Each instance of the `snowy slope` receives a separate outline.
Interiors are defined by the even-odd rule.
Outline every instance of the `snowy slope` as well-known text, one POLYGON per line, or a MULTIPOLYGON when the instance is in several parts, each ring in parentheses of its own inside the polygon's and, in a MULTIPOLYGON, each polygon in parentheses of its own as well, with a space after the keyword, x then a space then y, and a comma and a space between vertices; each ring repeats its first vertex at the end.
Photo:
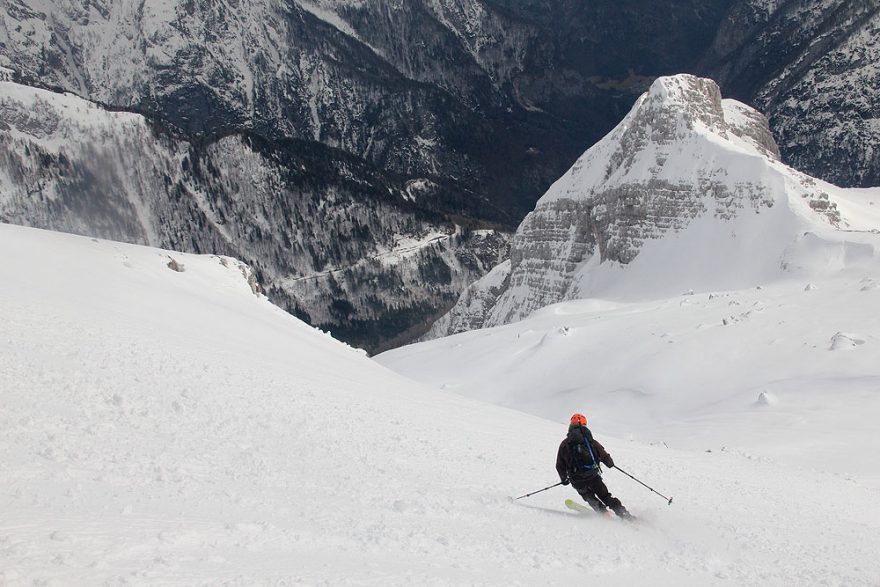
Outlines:
POLYGON ((821 474, 735 452, 709 453, 646 445, 609 436, 611 422, 590 414, 593 427, 620 464, 676 498, 672 507, 612 470, 605 475, 616 494, 646 521, 638 526, 571 514, 561 506, 572 490, 557 488, 516 504, 507 498, 554 482, 553 458, 565 425, 419 387, 305 325, 254 295, 241 266, 229 258, 188 255, 0 224, 0 404, 0 583, 7 585, 173 584, 530 585, 595 580, 608 585, 632 585, 649 576, 656 585, 708 585, 875 584, 880 568, 874 556, 880 546, 876 493, 859 480, 821 474), (169 257, 185 267, 182 273, 169 269, 169 257))
MULTIPOLYGON (((616 436, 686 448, 742 451, 807 469, 853 475, 861 482, 880 489, 880 467, 873 456, 880 448, 875 425, 880 409, 880 271, 876 251, 871 265, 851 268, 836 277, 811 282, 797 279, 752 289, 679 296, 647 302, 616 302, 594 299, 562 303, 540 310, 527 320, 503 327, 466 333, 381 354, 378 360, 404 374, 442 388, 559 420, 578 405, 616 436)), ((831 265, 839 264, 841 257, 823 257, 831 265)))

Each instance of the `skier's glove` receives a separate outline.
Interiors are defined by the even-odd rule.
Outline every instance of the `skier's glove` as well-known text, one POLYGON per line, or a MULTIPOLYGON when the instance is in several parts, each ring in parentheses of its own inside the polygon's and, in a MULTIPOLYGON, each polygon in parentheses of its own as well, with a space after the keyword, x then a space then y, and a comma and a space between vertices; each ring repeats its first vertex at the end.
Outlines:
POLYGON ((567 478, 565 478, 561 480, 562 485, 566 486, 570 484, 570 480, 567 478))
POLYGON ((605 463, 608 468, 614 468, 614 462, 610 455, 609 455, 605 463))

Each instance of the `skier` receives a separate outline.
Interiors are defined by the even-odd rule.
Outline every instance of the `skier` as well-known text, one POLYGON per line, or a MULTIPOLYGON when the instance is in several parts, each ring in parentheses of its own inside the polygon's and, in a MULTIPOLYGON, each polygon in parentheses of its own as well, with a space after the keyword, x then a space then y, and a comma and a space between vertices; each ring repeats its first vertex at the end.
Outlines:
POLYGON ((585 501, 598 513, 602 514, 607 512, 606 508, 610 508, 620 518, 631 519, 631 515, 617 498, 613 497, 602 480, 600 462, 610 468, 614 467, 613 459, 599 442, 593 439, 591 432, 586 426, 587 422, 584 415, 577 413, 571 417, 568 434, 558 448, 556 467, 563 485, 571 484, 585 501))

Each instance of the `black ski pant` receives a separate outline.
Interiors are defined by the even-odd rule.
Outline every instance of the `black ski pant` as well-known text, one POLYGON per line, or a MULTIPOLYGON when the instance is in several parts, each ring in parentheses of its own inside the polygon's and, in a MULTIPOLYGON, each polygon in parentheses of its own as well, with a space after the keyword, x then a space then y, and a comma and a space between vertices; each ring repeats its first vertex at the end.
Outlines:
POLYGON ((571 483, 580 495, 596 512, 603 513, 608 507, 618 515, 626 515, 626 508, 621 504, 620 500, 612 496, 603 481, 601 475, 595 475, 586 478, 572 479, 571 483))

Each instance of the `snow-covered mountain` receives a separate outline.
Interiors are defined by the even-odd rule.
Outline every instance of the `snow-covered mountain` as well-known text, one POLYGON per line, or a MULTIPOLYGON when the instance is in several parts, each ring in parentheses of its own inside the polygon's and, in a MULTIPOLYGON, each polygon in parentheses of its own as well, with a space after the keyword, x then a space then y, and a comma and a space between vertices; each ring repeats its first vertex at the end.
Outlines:
MULTIPOLYGON (((875 428, 844 427, 832 414, 868 419, 878 395, 862 388, 858 404, 846 393, 816 404, 799 404, 780 390, 768 407, 747 411, 756 420, 784 414, 778 407, 803 405, 804 433, 795 435, 778 421, 764 429, 762 452, 739 449, 751 440, 740 433, 727 439, 727 450, 700 441, 715 422, 691 421, 677 431, 699 448, 653 446, 613 436, 595 407, 575 401, 565 407, 587 412, 592 429, 614 455, 616 464, 675 497, 672 506, 612 469, 604 474, 610 487, 643 521, 637 526, 567 512, 561 501, 576 494, 569 488, 557 488, 517 502, 509 498, 555 483, 554 459, 568 420, 548 421, 424 387, 400 377, 283 312, 254 291, 246 267, 229 257, 193 255, 0 224, 0 450, 0 583, 14 587, 37 584, 227 585, 529 585, 575 583, 587 577, 605 584, 705 585, 875 584, 880 531, 875 492, 857 467, 847 476, 827 472, 831 465, 876 467, 876 461, 854 444, 875 428), (781 457, 787 448, 810 463, 802 468, 781 457)), ((852 350, 822 351, 855 366, 876 341, 870 339, 852 350)), ((833 300, 820 289, 802 293, 802 300, 833 300)), ((857 332, 874 333, 875 322, 865 321, 857 332)), ((579 340, 581 330, 552 341, 579 340)), ((810 378, 809 390, 831 382, 810 378)), ((851 292, 846 304, 872 292, 851 292)))
POLYGON ((420 184, 380 172, 343 153, 314 144, 269 141, 248 133, 234 133, 194 143, 164 131, 143 115, 110 111, 80 98, 0 81, 0 221, 193 252, 220 252, 243 259, 253 267, 273 301, 346 341, 374 350, 405 341, 424 330, 425 324, 452 304, 464 286, 500 261, 507 252, 508 234, 491 230, 464 230, 433 209, 431 198, 442 196, 443 188, 427 181, 420 184))
MULTIPOLYGON (((438 177, 456 193, 443 201, 449 211, 464 207, 473 218, 482 206, 497 220, 513 226, 531 205, 535 195, 565 168, 555 158, 557 144, 572 140, 563 122, 517 105, 509 90, 501 90, 511 77, 502 70, 521 70, 526 51, 514 49, 518 42, 537 35, 527 24, 482 10, 477 2, 315 2, 304 0, 281 3, 258 0, 236 7, 212 0, 174 1, 148 5, 130 0, 101 0, 85 2, 11 0, 0 8, 0 66, 10 66, 25 83, 62 89, 111 106, 153 112, 164 123, 196 137, 245 129, 270 139, 296 139, 337 148, 363 160, 364 165, 416 179, 438 177), (511 161, 526 164, 522 172, 511 161), (493 65, 483 70, 478 61, 493 65)), ((568 144, 567 160, 578 152, 568 144)))
POLYGON ((689 290, 704 291, 755 286, 813 264, 801 252, 822 242, 829 249, 861 247, 851 231, 880 228, 875 212, 857 192, 849 192, 792 170, 779 161, 778 152, 763 115, 737 101, 723 100, 715 82, 687 75, 659 78, 637 102, 621 124, 583 155, 546 193, 516 231, 510 258, 464 292, 455 308, 432 328, 429 338, 522 319, 535 310, 560 301, 582 298, 649 299, 689 290))

